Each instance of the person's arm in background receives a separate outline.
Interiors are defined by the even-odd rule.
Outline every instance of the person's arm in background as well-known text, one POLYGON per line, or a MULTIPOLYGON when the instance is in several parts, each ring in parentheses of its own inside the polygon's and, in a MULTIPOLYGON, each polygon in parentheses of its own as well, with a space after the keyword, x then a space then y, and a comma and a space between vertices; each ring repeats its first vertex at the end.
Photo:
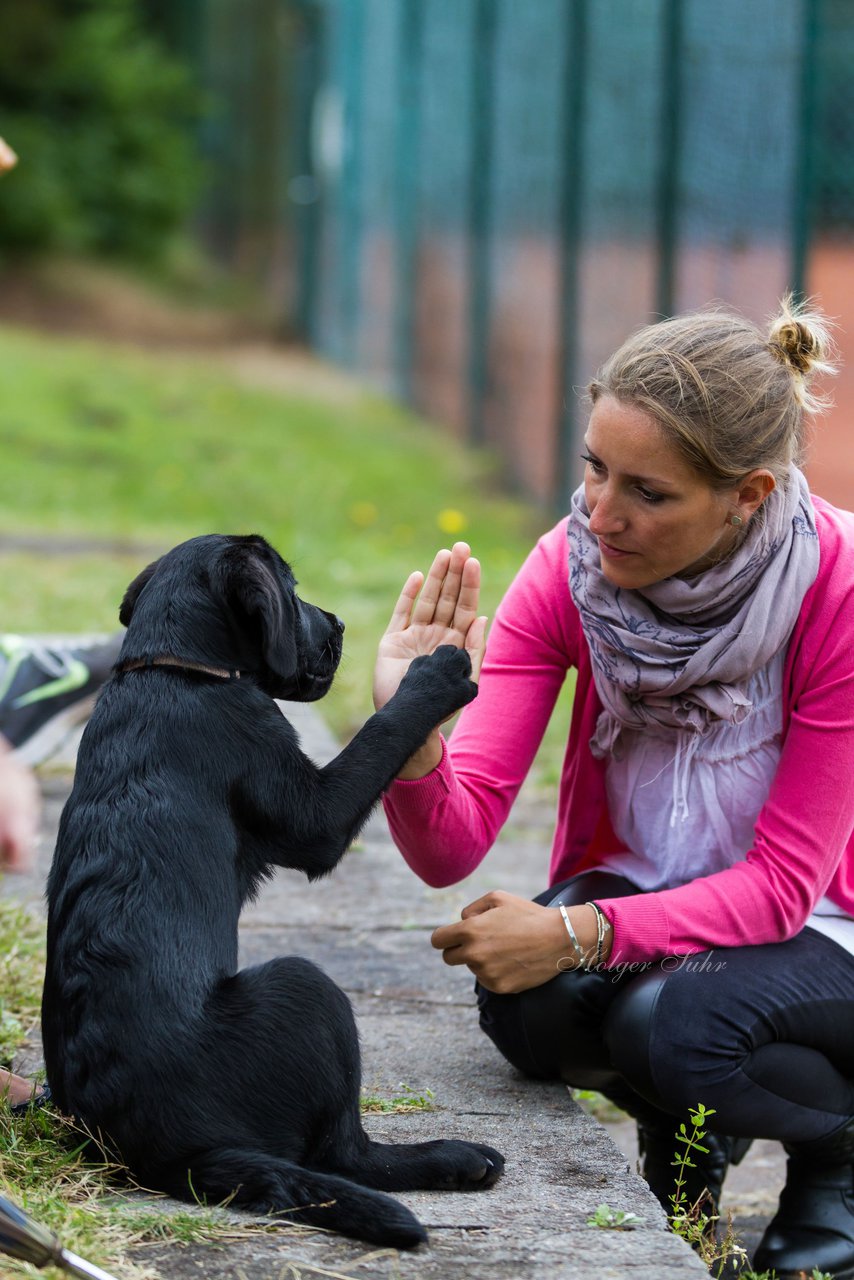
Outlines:
POLYGON ((15 759, 7 742, 0 737, 0 871, 25 872, 32 868, 40 809, 39 790, 33 773, 15 759))
MULTIPOLYGON (((27 872, 33 863, 40 808, 39 790, 33 773, 15 759, 7 742, 0 737, 0 869, 15 872, 27 872)), ((0 1068, 0 1096, 13 1106, 28 1102, 34 1095, 37 1088, 32 1082, 0 1068)))
MULTIPOLYGON (((40 808, 40 799, 37 785, 32 772, 16 761, 7 742, 0 737, 0 871, 26 872, 32 866, 40 808)), ((0 1095, 13 1105, 28 1101, 33 1094, 33 1083, 0 1068, 0 1095)), ((14 168, 19 158, 0 136, 0 174, 14 168)))
POLYGON ((18 157, 9 145, 0 136, 0 174, 15 167, 18 161, 18 157))

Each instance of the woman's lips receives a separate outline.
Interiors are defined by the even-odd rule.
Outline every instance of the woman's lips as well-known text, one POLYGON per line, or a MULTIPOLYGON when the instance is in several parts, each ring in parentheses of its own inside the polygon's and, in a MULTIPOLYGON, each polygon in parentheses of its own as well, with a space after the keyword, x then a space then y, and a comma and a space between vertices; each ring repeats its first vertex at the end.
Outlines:
POLYGON ((610 559, 622 559, 637 553, 619 549, 610 545, 600 538, 598 541, 601 553, 610 559))

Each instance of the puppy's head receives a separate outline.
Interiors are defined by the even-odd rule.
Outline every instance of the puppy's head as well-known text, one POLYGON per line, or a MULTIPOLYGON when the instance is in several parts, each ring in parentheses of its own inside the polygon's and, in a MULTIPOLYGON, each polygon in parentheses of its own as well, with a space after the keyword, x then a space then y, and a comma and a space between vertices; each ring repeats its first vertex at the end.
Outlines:
POLYGON ((292 569, 264 539, 257 535, 229 536, 211 535, 188 540, 147 567, 129 586, 119 611, 120 620, 128 629, 121 661, 164 657, 251 672, 270 696, 297 701, 311 701, 322 697, 330 687, 341 656, 343 624, 337 617, 299 599, 292 569))

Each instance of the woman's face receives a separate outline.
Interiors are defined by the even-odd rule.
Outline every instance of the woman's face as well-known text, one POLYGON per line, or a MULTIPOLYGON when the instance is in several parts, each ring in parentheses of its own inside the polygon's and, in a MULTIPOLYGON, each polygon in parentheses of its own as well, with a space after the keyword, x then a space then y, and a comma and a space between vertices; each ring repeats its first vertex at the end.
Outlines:
POLYGON ((700 478, 667 440, 659 424, 643 410, 604 394, 595 402, 585 436, 585 496, 590 514, 589 529, 598 539, 602 574, 616 586, 632 589, 642 588, 669 577, 699 572, 725 556, 739 535, 728 519, 737 508, 739 489, 721 494, 700 478))

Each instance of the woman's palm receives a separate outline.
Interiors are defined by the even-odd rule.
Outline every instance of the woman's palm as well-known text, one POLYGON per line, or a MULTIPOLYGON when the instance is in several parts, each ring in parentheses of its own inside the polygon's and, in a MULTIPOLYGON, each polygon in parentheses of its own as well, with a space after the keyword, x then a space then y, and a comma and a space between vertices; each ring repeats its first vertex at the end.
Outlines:
POLYGON ((473 678, 477 679, 485 645, 485 619, 477 617, 481 569, 466 544, 457 543, 451 552, 439 551, 425 581, 420 573, 410 575, 397 602, 388 627, 380 642, 374 676, 374 703, 378 710, 393 696, 415 658, 433 653, 438 647, 449 644, 459 648, 467 648, 472 658, 473 678))
POLYGON ((374 695, 375 705, 382 706, 394 695, 414 658, 433 653, 438 647, 449 644, 459 648, 464 647, 465 637, 452 626, 439 623, 413 624, 404 629, 386 633, 380 641, 374 677, 374 695))

